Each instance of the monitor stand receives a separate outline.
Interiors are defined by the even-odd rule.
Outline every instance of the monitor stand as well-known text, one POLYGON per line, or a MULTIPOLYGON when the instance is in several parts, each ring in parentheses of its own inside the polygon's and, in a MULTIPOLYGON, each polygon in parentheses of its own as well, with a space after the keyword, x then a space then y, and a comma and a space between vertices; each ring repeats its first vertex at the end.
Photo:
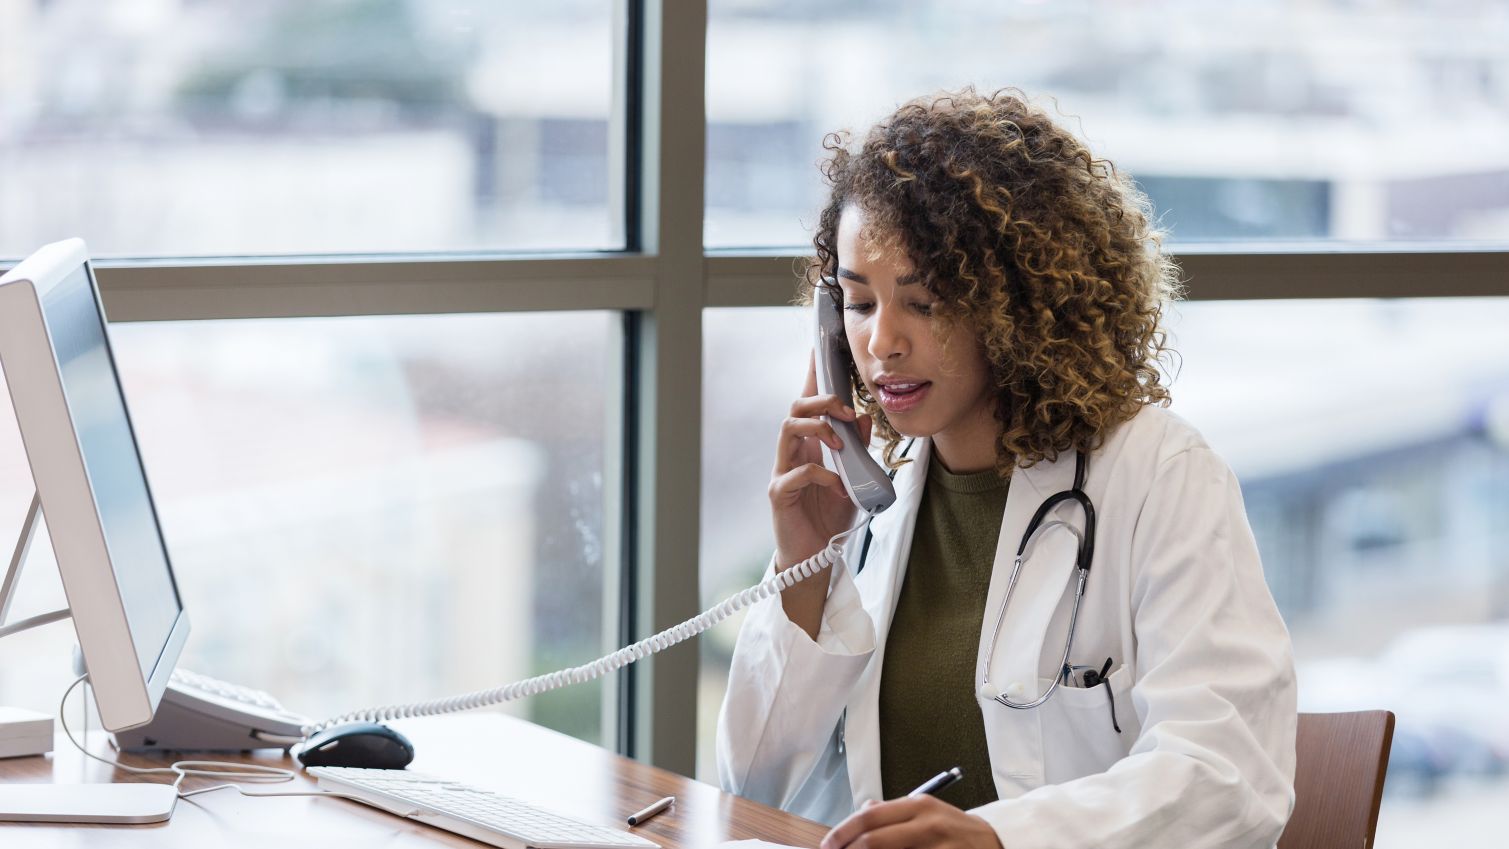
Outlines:
MULTIPOLYGON (((133 783, 60 785, 56 784, 20 784, 0 783, 0 822, 34 822, 136 824, 163 822, 170 818, 177 801, 177 790, 170 784, 133 783)), ((40 500, 34 495, 8 569, 0 586, 0 637, 66 618, 70 610, 64 609, 31 617, 6 627, 4 623, 23 563, 29 550, 40 509, 40 500)))
POLYGON ((41 508, 39 496, 34 493, 7 571, 0 585, 0 638, 69 617, 71 611, 66 608, 31 617, 8 626, 4 624, 21 570, 25 563, 41 508))

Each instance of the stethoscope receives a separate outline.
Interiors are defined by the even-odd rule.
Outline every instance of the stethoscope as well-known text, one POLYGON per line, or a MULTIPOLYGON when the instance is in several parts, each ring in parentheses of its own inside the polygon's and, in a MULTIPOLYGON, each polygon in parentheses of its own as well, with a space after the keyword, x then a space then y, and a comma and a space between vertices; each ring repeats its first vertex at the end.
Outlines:
MULTIPOLYGON (((1024 533, 1016 553, 1006 592, 993 627, 989 645, 983 663, 979 695, 1013 709, 1024 710, 1035 708, 1046 702, 1062 682, 1072 674, 1073 667, 1069 663, 1078 615, 1093 557, 1096 517, 1093 503, 1083 488, 1088 466, 1087 454, 1081 451, 1076 453, 1076 468, 1072 487, 1049 496, 1036 510, 1024 533), (1078 542, 1076 561, 1076 587, 1064 648, 1059 664, 1060 672, 1044 692, 1029 702, 1017 702, 1002 692, 989 681, 989 661, 994 655, 1001 627, 1019 579, 1023 563, 1030 549, 1044 532, 1055 527, 1062 527, 1074 535, 1078 542), (1085 526, 1083 531, 1062 520, 1043 522, 1048 513, 1064 501, 1073 501, 1079 504, 1084 514, 1085 526)), ((872 534, 867 524, 856 575, 863 571, 872 534)), ((916 438, 903 449, 902 456, 907 457, 916 438)), ((896 472, 893 468, 887 475, 893 480, 896 472)))

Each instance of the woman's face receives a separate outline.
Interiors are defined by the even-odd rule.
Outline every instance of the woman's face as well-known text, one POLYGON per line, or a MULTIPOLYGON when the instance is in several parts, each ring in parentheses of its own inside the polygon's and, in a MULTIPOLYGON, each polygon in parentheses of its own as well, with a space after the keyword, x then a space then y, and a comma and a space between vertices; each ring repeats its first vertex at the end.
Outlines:
POLYGON ((864 213, 851 204, 842 211, 837 234, 838 282, 844 293, 845 327, 855 366, 871 395, 880 403, 893 427, 904 436, 934 436, 935 449, 950 469, 959 472, 988 468, 993 464, 995 436, 998 427, 993 416, 994 401, 988 365, 976 334, 959 327, 943 345, 934 334, 935 319, 929 315, 936 298, 914 278, 912 265, 903 251, 882 246, 864 236, 864 213))

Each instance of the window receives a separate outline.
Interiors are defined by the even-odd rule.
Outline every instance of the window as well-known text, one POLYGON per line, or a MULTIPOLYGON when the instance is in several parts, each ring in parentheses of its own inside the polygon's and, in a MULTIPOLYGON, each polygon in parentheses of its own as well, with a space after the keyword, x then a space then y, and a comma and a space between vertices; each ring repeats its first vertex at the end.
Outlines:
MULTIPOLYGON (((605 312, 129 324, 112 328, 117 356, 192 632, 181 663, 186 668, 270 691, 290 708, 318 719, 370 705, 421 700, 491 686, 595 658, 616 635, 607 598, 604 529, 612 478, 607 449, 621 432, 607 399, 617 397, 618 315, 605 312)), ((591 741, 603 739, 601 684, 569 688, 510 706, 517 713, 591 741)), ((0 643, 6 676, 33 674, 61 685, 72 635, 66 623, 28 636, 51 642, 40 653, 0 643)), ((0 447, 7 470, 0 501, 19 523, 32 490, 8 405, 0 447)), ((41 561, 26 569, 26 615, 43 610, 56 575, 41 561)), ((63 688, 29 686, 16 691, 52 700, 63 688)), ((51 555, 42 536, 33 551, 51 555)))
POLYGON ((907 98, 973 83, 983 91, 1013 85, 1061 116, 1062 123, 1142 183, 1177 241, 1494 241, 1509 240, 1509 19, 1493 2, 1397 4, 1274 2, 1234 5, 1168 0, 1130 4, 1107 0, 1060 3, 998 3, 987 0, 805 4, 768 0, 710 0, 708 36, 707 245, 720 248, 806 244, 823 197, 817 168, 824 133, 845 129, 860 133, 907 98))
POLYGON ((44 242, 82 235, 97 256, 167 256, 622 248, 621 164, 621 135, 609 130, 615 67, 614 4, 591 0, 538 4, 380 0, 285 0, 251 4, 212 0, 192 3, 6 3, 0 15, 0 180, 8 202, 0 206, 0 256, 24 256, 44 242))

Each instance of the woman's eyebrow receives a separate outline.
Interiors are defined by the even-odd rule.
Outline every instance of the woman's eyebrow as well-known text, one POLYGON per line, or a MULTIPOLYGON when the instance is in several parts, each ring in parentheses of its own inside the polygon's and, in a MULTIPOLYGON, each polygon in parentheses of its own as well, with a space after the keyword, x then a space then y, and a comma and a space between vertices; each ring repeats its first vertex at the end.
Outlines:
MULTIPOLYGON (((870 282, 864 275, 839 265, 836 276, 852 280, 859 284, 869 286, 870 282)), ((916 285, 920 284, 920 276, 915 270, 899 276, 896 281, 897 287, 916 285)))
POLYGON ((839 265, 837 272, 838 277, 852 280, 862 285, 869 285, 869 281, 864 275, 839 265))

